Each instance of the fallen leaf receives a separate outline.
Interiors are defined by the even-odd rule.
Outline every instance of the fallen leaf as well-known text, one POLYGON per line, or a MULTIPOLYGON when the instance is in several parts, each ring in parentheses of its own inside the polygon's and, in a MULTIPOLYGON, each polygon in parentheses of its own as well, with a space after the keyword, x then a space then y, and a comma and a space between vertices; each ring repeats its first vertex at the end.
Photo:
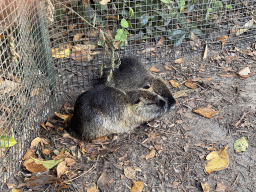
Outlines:
POLYGON ((148 49, 144 49, 141 53, 151 52, 156 50, 156 48, 146 48, 148 49))
POLYGON ((210 192, 210 187, 208 183, 209 182, 202 183, 201 181, 201 186, 203 190, 203 192, 210 192))
POLYGON ((109 183, 113 182, 113 181, 110 177, 108 173, 109 172, 104 171, 103 172, 100 176, 97 182, 98 188, 102 191, 109 191, 108 186, 109 183))
POLYGON ((76 162, 74 159, 70 158, 65 158, 64 161, 68 164, 66 165, 70 167, 73 166, 76 162))
POLYGON ((135 179, 137 171, 140 171, 141 173, 141 169, 137 167, 133 166, 129 167, 124 167, 124 173, 127 178, 131 179, 135 179))
POLYGON ((165 40, 165 37, 162 36, 160 40, 157 42, 156 46, 158 47, 163 45, 165 40))
POLYGON ((65 58, 70 56, 70 49, 64 49, 56 48, 54 49, 53 47, 52 52, 52 57, 59 58, 65 58))
MULTIPOLYGON (((12 188, 11 192, 21 192, 22 190, 23 189, 12 188)), ((8 188, 10 189, 9 185, 8 188)))
POLYGON ((150 159, 154 157, 155 157, 155 152, 156 154, 155 148, 152 148, 151 150, 145 157, 146 160, 150 159))
POLYGON ((221 36, 223 37, 219 37, 218 36, 217 41, 221 41, 222 43, 222 48, 224 46, 228 39, 228 36, 221 36))
POLYGON ((23 158, 23 160, 31 159, 30 158, 31 156, 34 157, 36 156, 34 154, 29 148, 23 158))
POLYGON ((250 71, 249 67, 246 67, 237 72, 238 75, 242 77, 248 77, 249 73, 250 75, 250 71))
POLYGON ((229 147, 227 146, 219 150, 219 152, 215 151, 212 152, 206 156, 207 163, 206 161, 205 165, 205 169, 208 174, 209 174, 215 171, 219 171, 227 168, 229 164, 229 158, 227 153, 226 150, 229 147))
POLYGON ((34 89, 33 89, 30 95, 32 96, 30 97, 32 97, 39 94, 39 90, 40 89, 36 88, 34 89))
POLYGON ((187 95, 191 93, 194 92, 194 89, 186 89, 188 90, 183 90, 173 93, 173 97, 176 99, 182 97, 184 97, 189 96, 187 95))
POLYGON ((149 71, 154 72, 160 72, 162 70, 155 68, 157 67, 153 66, 149 69, 149 71))
POLYGON ((57 177, 59 178, 66 173, 68 169, 66 165, 66 163, 67 162, 63 161, 59 163, 57 167, 57 177))
POLYGON ((13 81, 12 81, 5 79, 5 80, 1 78, 0 79, 0 93, 1 95, 6 94, 12 94, 8 96, 15 95, 17 91, 18 89, 19 91, 19 88, 20 84, 13 81))
POLYGON ((217 183, 217 186, 215 192, 225 192, 226 188, 226 186, 225 185, 221 183, 217 183))
POLYGON ((216 149, 212 147, 208 147, 207 150, 211 150, 212 151, 216 150, 216 149))
POLYGON ((179 87, 179 83, 173 80, 168 81, 171 83, 172 87, 176 88, 179 87))
POLYGON ((86 192, 98 192, 96 183, 94 183, 89 187, 88 187, 86 192))
POLYGON ((213 110, 215 109, 209 108, 201 108, 199 109, 193 110, 193 112, 198 114, 202 116, 207 118, 211 118, 213 116, 218 114, 220 112, 213 110))
POLYGON ((142 192, 144 187, 144 183, 140 181, 133 181, 133 185, 131 190, 129 191, 132 192, 142 192))
POLYGON ((42 152, 43 154, 48 155, 50 154, 50 150, 45 148, 42 150, 42 152))
POLYGON ((46 140, 46 139, 38 137, 36 138, 31 142, 31 146, 30 147, 31 149, 39 144, 40 143, 43 147, 45 143, 46 145, 50 143, 46 140))
POLYGON ((17 142, 16 141, 13 137, 7 136, 0 136, 0 147, 2 148, 6 148, 14 146, 17 142))
POLYGON ((91 141, 94 143, 97 142, 105 142, 108 138, 108 136, 101 136, 103 137, 99 137, 91 141))
POLYGON ((31 157, 34 161, 36 164, 41 165, 42 165, 48 170, 54 167, 59 164, 59 163, 63 161, 63 159, 55 160, 39 160, 35 158, 31 157))
POLYGON ((180 64, 185 61, 181 58, 178 59, 177 59, 173 62, 176 64, 180 64))
POLYGON ((81 39, 81 37, 85 34, 83 33, 79 33, 75 35, 74 34, 73 41, 77 41, 81 39))
POLYGON ((39 164, 35 163, 34 159, 30 159, 32 158, 25 160, 23 163, 23 165, 26 169, 27 170, 30 172, 35 173, 39 172, 43 172, 47 170, 42 164, 39 164))
POLYGON ((77 25, 69 25, 69 30, 73 30, 76 26, 77 28, 77 25))
POLYGON ((101 0, 99 3, 103 5, 107 5, 110 1, 111 0, 101 0))
POLYGON ((63 115, 63 114, 55 112, 55 116, 56 116, 65 121, 70 121, 72 117, 72 115, 68 114, 63 115))
POLYGON ((243 151, 246 151, 249 145, 247 139, 246 141, 245 137, 243 137, 235 141, 234 148, 237 153, 239 153, 243 151))
POLYGON ((188 88, 195 89, 197 84, 197 83, 192 81, 191 79, 187 79, 186 83, 185 84, 188 88))
POLYGON ((47 129, 45 123, 42 123, 41 125, 46 131, 47 129))
POLYGON ((163 66, 165 67, 165 70, 169 70, 169 71, 173 69, 167 65, 163 66))
POLYGON ((254 19, 253 19, 249 21, 242 27, 242 29, 237 30, 236 35, 237 36, 239 36, 245 32, 251 27, 252 27, 254 23, 254 19))

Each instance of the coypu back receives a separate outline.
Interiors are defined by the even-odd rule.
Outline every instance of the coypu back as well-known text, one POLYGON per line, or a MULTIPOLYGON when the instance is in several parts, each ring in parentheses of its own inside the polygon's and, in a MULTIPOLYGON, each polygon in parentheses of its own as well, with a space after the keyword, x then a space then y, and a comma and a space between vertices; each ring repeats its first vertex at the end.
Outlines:
POLYGON ((103 84, 109 86, 118 88, 122 90, 127 91, 133 89, 137 89, 141 88, 146 89, 150 91, 152 91, 166 99, 168 103, 168 108, 170 109, 174 108, 176 102, 166 84, 160 77, 157 77, 150 73, 145 67, 138 59, 129 57, 125 57, 121 59, 121 63, 118 68, 116 68, 113 72, 113 76, 109 83, 108 81, 107 83, 107 76, 109 73, 109 69, 105 69, 103 73, 103 77, 98 79, 98 84, 103 84))
POLYGON ((130 131, 142 123, 153 119, 166 113, 168 110, 167 102, 160 96, 148 90, 131 90, 126 93, 119 89, 101 85, 81 94, 77 99, 75 104, 73 116, 71 122, 71 131, 74 131, 78 137, 87 140, 91 140, 106 135, 114 133, 122 133, 130 131))

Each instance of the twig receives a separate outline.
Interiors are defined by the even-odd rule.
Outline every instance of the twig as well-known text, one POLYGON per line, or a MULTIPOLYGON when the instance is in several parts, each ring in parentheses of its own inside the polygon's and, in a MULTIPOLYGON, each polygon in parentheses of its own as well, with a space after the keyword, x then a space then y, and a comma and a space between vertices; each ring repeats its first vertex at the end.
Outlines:
POLYGON ((231 124, 236 127, 241 123, 241 122, 246 115, 252 111, 252 110, 247 111, 249 112, 244 112, 244 113, 238 122, 234 124, 231 124))
POLYGON ((240 173, 239 172, 233 184, 233 186, 234 186, 238 179, 240 173))

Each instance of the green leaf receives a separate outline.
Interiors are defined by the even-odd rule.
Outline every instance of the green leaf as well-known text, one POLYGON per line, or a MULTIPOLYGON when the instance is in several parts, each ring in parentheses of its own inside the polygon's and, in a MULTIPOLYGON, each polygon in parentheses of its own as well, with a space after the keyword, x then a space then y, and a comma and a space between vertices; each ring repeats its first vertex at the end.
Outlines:
POLYGON ((132 18, 134 18, 134 11, 130 6, 129 8, 129 16, 132 18))
POLYGON ((121 35, 125 32, 124 31, 123 29, 117 29, 117 34, 115 36, 115 41, 119 41, 121 39, 121 35))
POLYGON ((129 26, 129 28, 133 28, 130 21, 127 21, 129 26))
POLYGON ((7 136, 1 136, 0 139, 1 148, 5 148, 14 146, 17 142, 16 141, 13 137, 7 136))
POLYGON ((160 0, 164 3, 169 4, 171 0, 160 0))
POLYGON ((145 26, 148 22, 149 18, 149 15, 147 14, 142 15, 139 19, 139 26, 141 27, 145 26))
POLYGON ((127 35, 130 33, 128 31, 124 31, 124 32, 121 36, 120 40, 122 41, 126 41, 127 37, 127 35))
POLYGON ((129 26, 128 21, 127 23, 126 19, 123 18, 121 21, 121 26, 124 28, 128 28, 129 26))
POLYGON ((243 151, 247 151, 245 150, 247 149, 249 145, 247 139, 246 141, 245 137, 243 137, 237 140, 236 141, 234 145, 234 148, 237 153, 239 153, 243 151))
POLYGON ((36 159, 32 157, 31 158, 36 162, 34 163, 41 164, 48 170, 56 166, 62 161, 63 161, 63 159, 55 160, 51 160, 41 161, 36 159))
POLYGON ((179 2, 180 12, 182 12, 184 8, 185 4, 185 0, 176 0, 179 2))
POLYGON ((232 9, 234 7, 231 5, 226 5, 226 9, 232 9))

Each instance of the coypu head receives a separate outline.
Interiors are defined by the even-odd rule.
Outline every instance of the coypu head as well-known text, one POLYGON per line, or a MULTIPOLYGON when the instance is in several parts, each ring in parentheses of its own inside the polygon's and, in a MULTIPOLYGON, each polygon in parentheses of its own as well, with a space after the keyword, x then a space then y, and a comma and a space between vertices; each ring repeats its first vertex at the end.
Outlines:
POLYGON ((148 78, 143 85, 141 85, 142 88, 149 91, 153 92, 160 96, 165 100, 166 100, 168 107, 167 106, 168 111, 175 108, 176 101, 172 95, 165 82, 160 78, 152 76, 153 77, 148 78))
POLYGON ((127 94, 128 98, 130 102, 132 111, 132 115, 138 118, 140 122, 140 123, 151 120, 164 114, 168 112, 168 102, 163 98, 159 95, 153 92, 146 90, 142 89, 138 89, 140 90, 128 91, 127 94))

